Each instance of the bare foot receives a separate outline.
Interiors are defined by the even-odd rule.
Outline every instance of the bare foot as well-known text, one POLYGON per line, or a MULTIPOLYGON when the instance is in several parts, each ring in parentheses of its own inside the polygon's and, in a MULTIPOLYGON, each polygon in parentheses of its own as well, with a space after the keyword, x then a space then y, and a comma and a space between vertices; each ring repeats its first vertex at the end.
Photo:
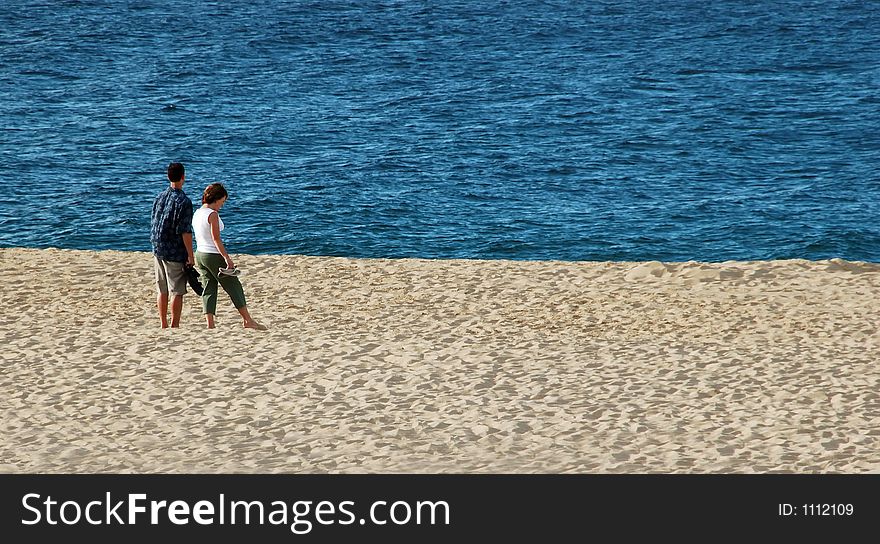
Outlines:
POLYGON ((244 328, 251 328, 257 330, 266 330, 269 328, 268 327, 253 320, 249 321, 244 323, 244 328))

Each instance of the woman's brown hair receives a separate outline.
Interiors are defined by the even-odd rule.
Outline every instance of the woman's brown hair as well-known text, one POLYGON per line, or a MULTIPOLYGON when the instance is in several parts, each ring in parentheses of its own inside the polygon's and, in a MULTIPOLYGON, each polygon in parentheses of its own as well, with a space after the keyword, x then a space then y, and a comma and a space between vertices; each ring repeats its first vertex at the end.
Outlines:
POLYGON ((221 183, 213 183, 206 187, 203 193, 202 200, 202 204, 211 204, 228 196, 227 191, 221 183))

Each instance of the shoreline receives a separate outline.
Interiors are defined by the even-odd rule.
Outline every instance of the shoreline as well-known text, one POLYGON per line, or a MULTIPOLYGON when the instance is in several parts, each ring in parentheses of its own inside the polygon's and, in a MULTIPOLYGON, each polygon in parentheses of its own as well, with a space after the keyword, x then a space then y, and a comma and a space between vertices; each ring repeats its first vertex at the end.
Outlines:
POLYGON ((875 472, 880 470, 880 372, 878 368, 880 264, 837 260, 726 261, 721 263, 388 259, 235 254, 252 315, 271 328, 266 332, 243 330, 229 299, 219 294, 216 330, 205 331, 197 296, 187 293, 180 330, 159 330, 149 252, 0 248, 0 261, 10 297, 2 312, 0 393, 6 399, 0 448, 0 472, 181 472, 656 473, 875 472))
MULTIPOLYGON (((864 265, 869 267, 876 266, 880 272, 880 262, 849 259, 838 257, 818 259, 800 258, 747 259, 703 260, 698 259, 682 260, 598 260, 534 259, 435 257, 356 257, 336 255, 323 255, 292 253, 245 253, 233 252, 230 254, 255 258, 275 258, 279 257, 321 259, 338 259, 356 261, 420 261, 433 262, 524 263, 596 264, 609 263, 624 265, 636 265, 644 263, 659 263, 670 265, 697 264, 715 266, 741 264, 772 263, 830 263, 864 265)), ((115 249, 89 249, 52 246, 0 246, 0 252, 35 252, 108 253, 143 255, 150 256, 152 252, 145 250, 115 249)))

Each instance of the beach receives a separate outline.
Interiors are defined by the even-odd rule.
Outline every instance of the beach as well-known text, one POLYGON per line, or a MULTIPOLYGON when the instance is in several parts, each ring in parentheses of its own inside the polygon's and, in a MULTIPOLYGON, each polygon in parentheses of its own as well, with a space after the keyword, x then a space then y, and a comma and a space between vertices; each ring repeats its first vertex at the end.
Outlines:
POLYGON ((220 293, 216 330, 205 330, 199 296, 186 294, 181 328, 161 330, 156 313, 152 255, 141 252, 0 248, 0 270, 5 286, 0 321, 0 426, 0 471, 34 473, 861 473, 880 471, 880 264, 834 260, 734 261, 719 263, 601 262, 360 259, 290 255, 236 255, 250 311, 269 331, 244 330, 228 297, 220 293))

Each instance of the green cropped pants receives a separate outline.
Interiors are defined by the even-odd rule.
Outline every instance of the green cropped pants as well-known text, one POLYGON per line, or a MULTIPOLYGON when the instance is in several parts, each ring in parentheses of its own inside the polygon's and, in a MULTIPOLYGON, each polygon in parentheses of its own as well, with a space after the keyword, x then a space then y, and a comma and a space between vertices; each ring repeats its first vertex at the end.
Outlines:
POLYGON ((219 274, 219 269, 226 267, 225 259, 219 254, 196 252, 195 259, 201 275, 200 279, 203 285, 202 303, 205 314, 215 314, 216 310, 218 294, 218 285, 222 286, 232 301, 237 310, 247 305, 242 285, 237 277, 219 274))

